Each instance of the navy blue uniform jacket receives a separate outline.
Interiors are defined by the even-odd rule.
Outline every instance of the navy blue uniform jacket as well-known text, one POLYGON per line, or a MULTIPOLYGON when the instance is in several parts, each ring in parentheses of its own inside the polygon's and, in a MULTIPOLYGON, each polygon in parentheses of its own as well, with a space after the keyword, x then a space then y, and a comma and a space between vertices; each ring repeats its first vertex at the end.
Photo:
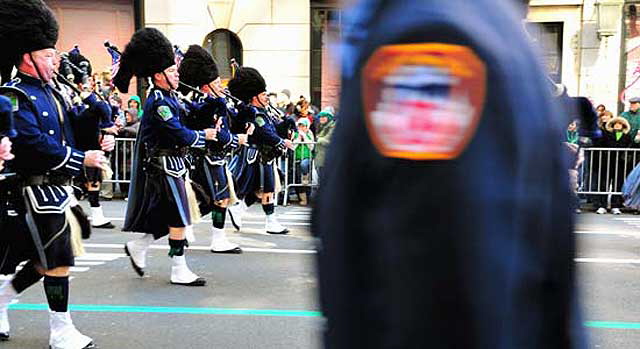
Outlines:
MULTIPOLYGON (((326 348, 566 348, 583 346, 577 307, 574 274, 574 242, 567 169, 560 146, 560 114, 550 98, 545 75, 516 15, 514 1, 476 0, 399 0, 395 1, 365 1, 345 14, 340 112, 321 183, 319 201, 313 217, 313 231, 320 237, 319 260, 322 310, 328 319, 325 338, 326 348), (486 68, 483 103, 474 128, 456 121, 460 131, 468 131, 462 151, 450 159, 410 159, 404 154, 384 153, 371 136, 371 114, 366 109, 364 68, 377 51, 387 45, 406 45, 422 43, 452 45, 473 52, 486 68)), ((413 64, 385 81, 396 86, 380 96, 391 101, 419 84, 418 76, 434 83, 426 93, 439 104, 459 76, 448 75, 432 64, 447 64, 445 49, 442 54, 413 60, 413 64)), ((440 137, 450 131, 424 122, 428 114, 416 114, 409 120, 440 137)), ((400 133, 381 139, 394 146, 417 129, 408 127, 406 136, 400 133)), ((429 107, 420 99, 408 109, 429 107)), ((398 116, 390 111, 384 115, 394 121, 398 116)), ((398 127, 389 123, 381 132, 398 127)), ((449 120, 429 119, 439 125, 449 120)), ((378 71, 384 73, 388 66, 381 65, 378 71)), ((427 142, 419 136, 411 141, 427 142)))

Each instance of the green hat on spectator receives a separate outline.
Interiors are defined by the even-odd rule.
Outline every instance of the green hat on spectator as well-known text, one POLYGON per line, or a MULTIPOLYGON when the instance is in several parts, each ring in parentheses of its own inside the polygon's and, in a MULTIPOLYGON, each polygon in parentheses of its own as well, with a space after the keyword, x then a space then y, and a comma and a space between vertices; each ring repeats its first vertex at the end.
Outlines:
POLYGON ((319 112, 317 116, 320 118, 322 117, 326 117, 331 121, 335 120, 334 119, 334 114, 328 111, 324 110, 320 112, 319 112))

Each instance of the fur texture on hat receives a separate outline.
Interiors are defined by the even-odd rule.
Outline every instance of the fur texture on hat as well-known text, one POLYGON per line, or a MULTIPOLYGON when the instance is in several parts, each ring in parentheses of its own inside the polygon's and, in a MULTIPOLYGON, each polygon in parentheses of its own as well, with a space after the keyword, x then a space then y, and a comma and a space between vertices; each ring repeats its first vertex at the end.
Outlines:
POLYGON ((622 132, 626 134, 630 132, 630 128, 631 128, 629 123, 625 118, 621 117, 618 116, 613 118, 607 122, 606 127, 607 131, 611 132, 615 131, 614 130, 613 126, 617 123, 621 123, 623 125, 622 132))
MULTIPOLYGON (((219 77, 218 69, 214 60, 210 53, 198 45, 191 45, 185 54, 179 69, 180 81, 193 87, 198 88, 211 82, 219 77)), ((178 89, 184 94, 187 94, 189 91, 183 87, 178 89)))
POLYGON ((11 71, 14 66, 18 64, 22 54, 48 48, 54 48, 58 40, 59 26, 50 8, 41 0, 0 0, 0 42, 3 46, 2 54, 0 56, 0 71, 2 82, 7 82, 10 78, 11 71))
POLYGON ((144 28, 135 32, 122 53, 120 67, 118 72, 114 78, 114 85, 121 91, 125 93, 128 92, 129 82, 134 75, 142 78, 154 76, 153 74, 161 72, 175 64, 175 57, 172 45, 166 37, 158 30, 154 28, 144 28))
POLYGON ((264 79, 256 69, 248 67, 241 67, 236 73, 235 77, 228 82, 228 87, 232 95, 246 103, 250 103, 251 99, 261 93, 266 91, 266 84, 264 79))

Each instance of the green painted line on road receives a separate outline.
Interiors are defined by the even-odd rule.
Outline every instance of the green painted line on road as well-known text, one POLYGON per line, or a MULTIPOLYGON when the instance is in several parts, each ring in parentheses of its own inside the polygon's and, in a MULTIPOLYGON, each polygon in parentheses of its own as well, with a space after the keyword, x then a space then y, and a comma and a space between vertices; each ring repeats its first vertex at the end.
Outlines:
POLYGON ((634 322, 617 322, 595 321, 588 321, 584 323, 586 327, 596 328, 615 329, 629 329, 640 330, 640 323, 634 322))
MULTIPOLYGON (((87 312, 126 313, 162 313, 183 314, 206 315, 238 315, 261 316, 286 317, 317 317, 322 316, 321 312, 313 311, 255 309, 238 309, 216 308, 175 307, 134 306, 95 305, 79 304, 69 306, 70 311, 87 312)), ((48 310, 48 304, 35 304, 17 303, 10 305, 10 309, 19 310, 33 310, 37 311, 44 310, 48 310)))
MULTIPOLYGON (((322 313, 318 311, 284 310, 254 309, 211 308, 181 307, 130 306, 77 304, 68 306, 71 311, 84 312, 125 313, 160 313, 181 314, 204 315, 236 315, 259 316, 284 317, 321 317, 322 313)), ((591 328, 616 329, 625 329, 640 330, 640 322, 619 322, 597 321, 588 321, 583 324, 591 328)), ((37 304, 18 303, 9 305, 11 310, 20 310, 43 311, 48 310, 48 304, 37 304)))

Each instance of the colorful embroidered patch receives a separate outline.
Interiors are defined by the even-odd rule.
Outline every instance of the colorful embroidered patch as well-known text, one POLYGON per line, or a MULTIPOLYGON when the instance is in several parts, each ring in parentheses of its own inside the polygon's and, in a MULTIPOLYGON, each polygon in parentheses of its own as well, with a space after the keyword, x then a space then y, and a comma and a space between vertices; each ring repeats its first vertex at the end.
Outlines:
POLYGON ((12 107, 12 111, 15 112, 19 111, 19 101, 18 96, 14 93, 6 93, 5 96, 10 100, 12 107))
POLYGON ((363 101, 369 134, 378 151, 386 157, 416 160, 448 160, 457 158, 473 137, 483 110, 486 91, 486 67, 479 57, 468 47, 438 43, 421 43, 383 46, 376 51, 367 62, 363 71, 362 85, 363 101))
POLYGON ((256 124, 260 127, 263 127, 266 123, 264 119, 262 118, 264 117, 259 116, 254 120, 256 120, 256 124))
POLYGON ((166 106, 162 105, 164 106, 159 106, 157 110, 158 113, 164 121, 166 121, 170 120, 173 116, 173 114, 171 110, 168 106, 166 106))

